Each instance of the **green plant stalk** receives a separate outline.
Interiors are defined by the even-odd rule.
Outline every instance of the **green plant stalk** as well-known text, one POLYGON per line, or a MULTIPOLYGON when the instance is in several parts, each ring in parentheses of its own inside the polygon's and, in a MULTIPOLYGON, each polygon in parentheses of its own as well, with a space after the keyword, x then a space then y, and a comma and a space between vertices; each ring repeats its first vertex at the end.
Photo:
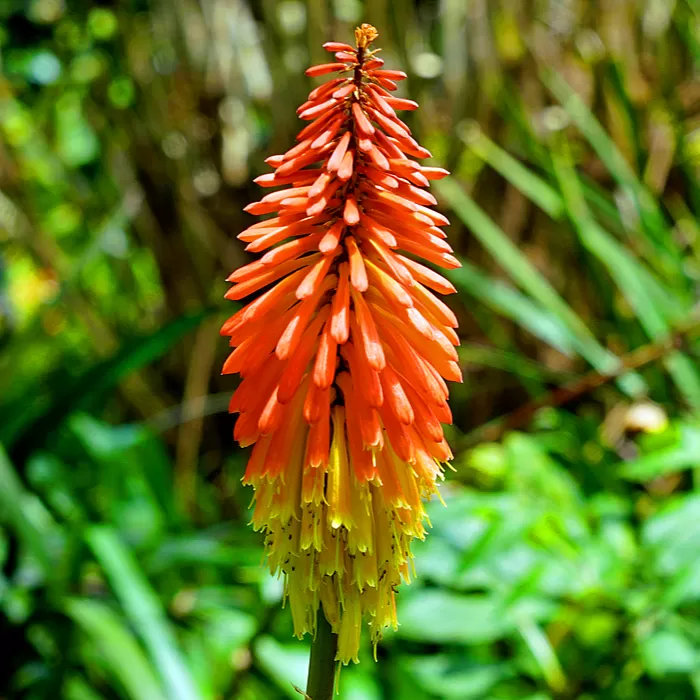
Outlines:
POLYGON ((316 634, 312 642, 307 684, 306 695, 309 700, 329 700, 333 699, 335 676, 335 659, 338 643, 338 635, 334 633, 321 608, 317 612, 316 634))

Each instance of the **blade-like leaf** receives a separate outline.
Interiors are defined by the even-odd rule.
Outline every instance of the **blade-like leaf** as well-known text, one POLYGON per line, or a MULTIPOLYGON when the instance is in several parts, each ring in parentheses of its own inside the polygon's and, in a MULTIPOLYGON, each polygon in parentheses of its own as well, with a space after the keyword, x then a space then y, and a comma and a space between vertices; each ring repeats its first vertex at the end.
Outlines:
MULTIPOLYGON (((583 244, 608 270, 612 278, 635 312, 641 325, 651 340, 661 340, 671 333, 673 323, 680 320, 680 311, 668 292, 637 259, 602 228, 592 217, 585 202, 568 150, 568 144, 562 140, 552 152, 553 163, 566 204, 568 215, 583 244)), ((676 352, 669 355, 666 365, 678 388, 684 395, 690 404, 696 408, 700 407, 700 375, 695 366, 686 356, 676 352)))
POLYGON ((486 136, 477 126, 476 127, 470 131, 470 137, 466 140, 469 148, 536 205, 554 219, 560 219, 564 214, 564 203, 562 198, 556 190, 486 136))
POLYGON ((647 482, 664 475, 673 473, 697 466, 700 459, 700 426, 689 424, 679 424, 679 440, 674 444, 638 457, 623 464, 620 468, 618 473, 622 478, 637 482, 647 482))
POLYGON ((42 386, 47 380, 42 377, 42 383, 26 394, 38 397, 31 401, 22 400, 18 405, 9 406, 3 413, 3 419, 0 423, 0 441, 9 449, 24 440, 34 448, 75 410, 87 410, 98 405, 107 392, 132 372, 149 364, 162 355, 186 334, 196 328, 213 311, 207 308, 197 313, 183 316, 172 321, 151 335, 129 341, 112 357, 96 365, 73 381, 61 383, 59 388, 47 396, 42 394, 42 386))
POLYGON ((485 306, 514 321, 534 335, 565 354, 569 355, 573 354, 576 341, 568 328, 555 317, 515 289, 486 275, 462 258, 462 267, 448 272, 447 275, 459 291, 479 299, 485 306))
POLYGON ((103 603, 86 599, 73 598, 64 603, 65 612, 87 635, 99 651, 105 662, 105 669, 119 681, 126 691, 131 700, 166 700, 166 696, 163 692, 157 677, 146 656, 131 632, 117 613, 103 603))
MULTIPOLYGON (((463 222, 489 251, 502 268, 527 292, 567 327, 575 341, 576 350, 598 371, 605 374, 612 374, 620 370, 620 361, 615 355, 607 350, 598 342, 582 320, 558 294, 551 285, 519 250, 512 241, 454 181, 449 179, 436 183, 439 192, 451 206, 463 222)), ((643 391, 645 386, 643 380, 636 375, 626 374, 619 380, 619 384, 629 395, 637 395, 643 391)))
POLYGON ((55 564, 52 552, 51 543, 56 541, 58 537, 57 527, 36 497, 26 491, 1 444, 0 446, 0 518, 6 520, 39 563, 50 581, 50 574, 55 571, 55 564))
POLYGON ((196 689, 183 655, 179 648, 160 601, 130 552, 113 529, 107 526, 94 526, 86 532, 87 541, 104 570, 127 617, 142 639, 163 681, 169 700, 200 700, 201 696, 196 689))
POLYGON ((672 248, 673 239, 662 211, 651 193, 637 177, 612 138, 608 134, 575 91, 571 88, 564 78, 553 71, 547 69, 542 71, 543 81, 584 136, 609 171, 617 181, 622 191, 632 197, 638 209, 645 242, 650 244, 654 251, 649 260, 656 265, 658 270, 676 276, 678 269, 677 251, 672 248))

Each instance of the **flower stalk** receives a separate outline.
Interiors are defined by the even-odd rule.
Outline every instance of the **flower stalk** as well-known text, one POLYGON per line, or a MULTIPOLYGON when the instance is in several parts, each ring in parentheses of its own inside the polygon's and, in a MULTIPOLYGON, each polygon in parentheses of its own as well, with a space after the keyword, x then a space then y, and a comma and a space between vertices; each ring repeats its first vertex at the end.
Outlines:
POLYGON ((312 642, 311 648, 306 695, 311 700, 332 700, 335 682, 336 657, 338 644, 338 635, 333 632, 330 624, 325 618, 323 613, 320 609, 317 614, 316 629, 316 634, 312 642))

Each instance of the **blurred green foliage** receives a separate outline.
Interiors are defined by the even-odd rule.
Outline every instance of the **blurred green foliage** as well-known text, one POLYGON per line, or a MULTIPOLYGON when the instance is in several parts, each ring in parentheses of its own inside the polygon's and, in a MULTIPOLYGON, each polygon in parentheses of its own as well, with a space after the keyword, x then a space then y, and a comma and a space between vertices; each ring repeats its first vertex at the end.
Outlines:
POLYGON ((251 220, 240 210, 258 195, 251 178, 265 170, 264 157, 288 149, 299 126, 294 111, 311 86, 302 69, 321 58, 323 40, 349 40, 354 25, 365 20, 379 27, 386 62, 410 73, 405 92, 423 107, 408 117, 414 132, 455 175, 434 189, 454 222, 449 236, 465 266, 451 275, 461 295, 448 301, 460 317, 465 384, 453 388, 455 468, 443 490, 448 508, 431 504, 432 534, 415 548, 418 579, 399 593, 401 626, 381 643, 375 665, 368 642, 361 664, 340 675, 343 699, 681 700, 700 696, 700 373, 695 315, 700 275, 700 4, 695 0, 531 0, 333 0, 205 0, 97 2, 86 0, 5 0, 0 6, 0 633, 0 697, 39 700, 187 700, 297 698, 292 682, 303 687, 309 643, 293 641, 289 616, 281 607, 281 585, 262 569, 260 538, 247 527, 249 493, 238 484, 247 454, 233 446, 226 408, 232 380, 217 377, 226 349, 216 329, 233 307, 222 302, 226 275, 246 258, 234 235, 251 220), (497 441, 483 442, 485 423, 592 370, 611 376, 561 407, 542 407, 497 441), (646 346, 662 351, 630 372, 620 358, 646 346))

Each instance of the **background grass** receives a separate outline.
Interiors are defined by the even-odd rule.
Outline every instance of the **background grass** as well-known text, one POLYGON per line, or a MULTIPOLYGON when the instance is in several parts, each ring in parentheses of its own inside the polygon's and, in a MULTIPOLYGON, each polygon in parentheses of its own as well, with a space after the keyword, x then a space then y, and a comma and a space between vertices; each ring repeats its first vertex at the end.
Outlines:
POLYGON ((312 86, 302 69, 323 57, 324 40, 348 40, 359 21, 377 25, 386 62, 410 74, 402 92, 422 105, 407 117, 415 134, 455 176, 433 187, 452 223, 448 234, 465 267, 450 274, 461 294, 448 300, 459 317, 464 385, 453 387, 455 468, 443 490, 448 507, 431 507, 432 534, 415 548, 419 579, 399 593, 401 627, 380 645, 376 665, 367 641, 361 664, 341 673, 343 699, 684 700, 700 696, 700 377, 696 320, 700 268, 700 3, 695 0, 432 0, 284 0, 123 0, 5 0, 0 6, 0 631, 0 698, 182 700, 298 698, 290 683, 304 684, 308 645, 292 639, 289 613, 280 607, 281 585, 262 570, 260 538, 247 527, 249 492, 238 483, 247 454, 234 446, 227 404, 235 380, 218 376, 226 351, 217 329, 235 307, 223 301, 226 274, 247 259, 234 235, 252 221, 241 209, 259 195, 251 179, 265 170, 264 157, 288 149, 299 126, 294 110, 312 86), (548 391, 592 374, 565 405, 552 405, 548 391), (495 431, 483 427, 533 399, 538 407, 495 431))

